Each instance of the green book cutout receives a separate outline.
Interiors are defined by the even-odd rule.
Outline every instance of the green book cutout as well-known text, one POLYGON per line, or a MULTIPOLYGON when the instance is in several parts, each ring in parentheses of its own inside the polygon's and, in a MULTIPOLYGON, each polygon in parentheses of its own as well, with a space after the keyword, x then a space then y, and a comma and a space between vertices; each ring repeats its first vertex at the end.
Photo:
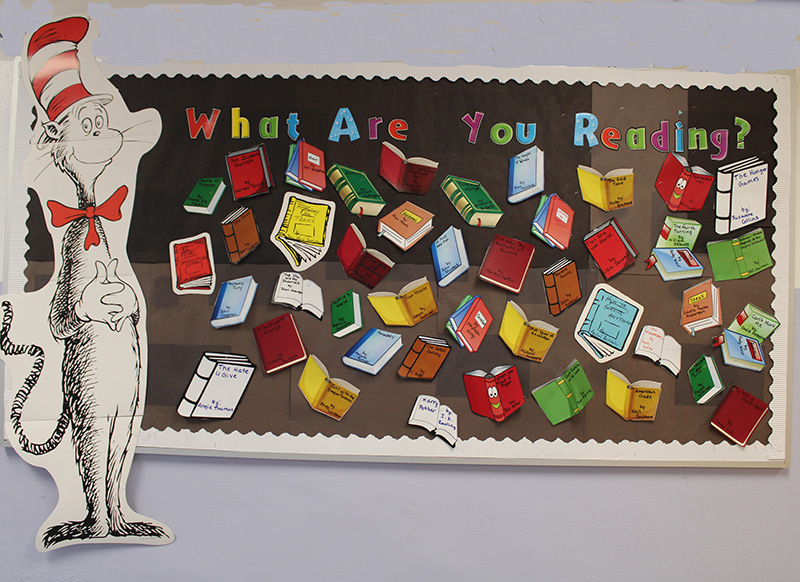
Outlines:
POLYGON ((763 230, 759 228, 734 239, 710 242, 707 245, 707 251, 713 272, 715 281, 721 281, 747 278, 769 268, 773 265, 763 230))
POLYGON ((780 322, 772 315, 749 303, 738 313, 734 320, 728 327, 729 330, 754 339, 760 343, 766 339, 780 326, 780 322))
POLYGON ((351 289, 346 292, 334 300, 331 305, 331 318, 332 336, 339 338, 343 337, 362 328, 362 313, 361 308, 360 295, 351 289))
POLYGON ((480 183, 476 181, 448 175, 442 183, 441 187, 447 197, 462 217, 470 226, 489 227, 494 227, 502 216, 503 212, 480 183))
POLYGON ((703 404, 707 402, 724 389, 723 384, 713 356, 703 355, 689 368, 688 373, 694 399, 697 404, 703 404))
POLYGON ((365 173, 339 164, 333 164, 327 171, 328 178, 347 208, 351 213, 359 215, 374 216, 378 215, 386 204, 365 173))
POLYGON ((553 426, 578 414, 586 405, 593 395, 593 391, 585 372, 577 360, 573 360, 562 375, 532 390, 532 395, 553 426))
POLYGON ((670 216, 666 216, 665 220, 654 248, 679 248, 683 247, 693 249, 701 228, 701 223, 694 220, 670 216))
POLYGON ((219 200, 226 186, 222 178, 202 178, 197 181, 184 202, 184 208, 187 212, 200 214, 211 215, 214 211, 219 200))

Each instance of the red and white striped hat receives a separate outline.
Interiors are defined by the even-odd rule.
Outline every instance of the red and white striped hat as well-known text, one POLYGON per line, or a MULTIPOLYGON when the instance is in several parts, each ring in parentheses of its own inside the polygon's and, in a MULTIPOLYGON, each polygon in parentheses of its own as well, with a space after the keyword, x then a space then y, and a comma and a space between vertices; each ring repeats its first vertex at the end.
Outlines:
POLYGON ((77 45, 85 36, 89 25, 88 20, 82 17, 72 17, 41 26, 29 39, 27 54, 30 78, 34 94, 51 121, 55 120, 67 109, 80 100, 91 97, 95 97, 107 102, 111 100, 110 96, 92 96, 83 84, 79 72, 80 65, 77 55, 77 45))

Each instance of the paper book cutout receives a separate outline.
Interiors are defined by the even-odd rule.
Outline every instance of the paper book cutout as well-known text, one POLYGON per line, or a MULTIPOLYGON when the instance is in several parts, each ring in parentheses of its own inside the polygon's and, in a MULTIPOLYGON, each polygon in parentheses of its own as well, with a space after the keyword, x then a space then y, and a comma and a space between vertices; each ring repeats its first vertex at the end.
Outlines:
POLYGON ((532 395, 553 426, 571 418, 578 414, 587 404, 593 396, 593 391, 587 376, 579 362, 575 359, 569 365, 563 374, 544 384, 532 390, 532 395))
POLYGON ((724 386, 715 361, 713 357, 708 355, 701 355, 698 359, 688 370, 688 375, 694 400, 698 404, 704 404, 710 400, 724 389, 724 386))
POLYGON ((595 264, 607 281, 634 264, 638 252, 615 218, 611 218, 585 235, 583 241, 595 264))
POLYGON ((671 212, 700 211, 704 205, 714 179, 713 175, 701 167, 697 166, 690 166, 684 157, 671 152, 666 155, 656 180, 655 188, 671 212))
POLYGON ((606 379, 606 405, 626 421, 654 421, 656 414, 661 392, 661 383, 647 380, 641 380, 631 383, 621 372, 608 368, 606 379))
POLYGON ((470 226, 494 228, 502 217, 503 212, 480 183, 476 181, 449 175, 442 181, 441 188, 456 210, 470 226))
POLYGON ((332 302, 331 307, 331 330, 334 337, 340 338, 350 334, 361 329, 363 324, 360 295, 351 289, 347 291, 332 302))
POLYGON ((243 394, 253 376, 255 368, 246 355, 222 353, 206 352, 202 357, 179 405, 177 411, 179 415, 189 418, 220 419, 230 419, 236 411, 243 394))
POLYGON ((499 332, 499 336, 514 355, 536 362, 542 362, 555 341, 558 328, 539 320, 528 320, 523 310, 513 301, 507 301, 499 332))
POLYGON ((322 150, 309 144, 305 140, 300 140, 291 154, 286 174, 293 182, 308 190, 323 191, 326 185, 326 168, 324 154, 322 150))
POLYGON ((655 244, 655 248, 684 248, 693 249, 701 228, 701 223, 694 220, 671 216, 667 216, 655 244))
POLYGON ((722 281, 747 278, 772 267, 773 263, 763 230, 759 228, 730 240, 715 241, 707 243, 707 252, 714 276, 715 281, 722 281))
POLYGON ((607 284, 603 283, 596 285, 589 297, 576 325, 574 336, 578 343, 598 362, 605 363, 626 353, 631 343, 644 310, 640 304, 607 284))
POLYGON ((408 424, 421 427, 440 437, 453 448, 458 441, 458 431, 457 414, 449 407, 440 403, 438 399, 432 396, 424 395, 418 395, 409 417, 408 424))
POLYGON ((374 249, 368 248, 361 232, 352 222, 348 227, 336 251, 339 261, 348 277, 372 289, 386 276, 395 263, 384 254, 374 249))
POLYGON ((733 386, 717 409, 711 421, 711 426, 720 432, 736 444, 743 447, 747 445, 753 433, 768 411, 768 405, 760 399, 736 386, 733 386))
POLYGON ((407 158, 396 146, 388 142, 382 142, 379 170, 379 175, 383 178, 399 192, 423 195, 427 194, 435 176, 439 163, 422 157, 407 158))
POLYGON ((335 202, 291 192, 286 192, 276 223, 270 236, 270 240, 281 252, 295 271, 303 271, 314 265, 324 257, 330 247, 335 213, 335 202))
POLYGON ((466 296, 457 309, 449 318, 446 327, 456 339, 460 347, 465 348, 471 353, 477 351, 487 335, 493 320, 492 316, 482 299, 478 296, 466 296))
POLYGON ((604 175, 589 166, 578 165, 577 172, 582 199, 586 202, 604 211, 614 210, 633 206, 634 200, 634 176, 633 169, 618 169, 610 171, 604 175))
POLYGON ((509 203, 518 203, 544 191, 544 152, 536 146, 534 146, 510 158, 509 163, 509 169, 507 199, 509 203))
POLYGON ((451 348, 447 341, 439 338, 424 336, 418 336, 407 353, 398 371, 398 375, 405 378, 424 380, 433 380, 450 352, 451 348))
POLYGON ((170 267, 173 292, 178 295, 193 294, 207 295, 213 293, 216 283, 215 266, 209 233, 201 233, 192 237, 171 241, 169 245, 170 267))
POLYGON ((668 281, 701 277, 703 273, 703 266, 689 248, 654 248, 650 256, 646 262, 646 270, 655 267, 663 281, 668 281))
POLYGON ((236 201, 266 193, 274 184, 266 151, 264 144, 259 144, 226 155, 226 165, 234 199, 236 201))
POLYGON ((212 215, 226 187, 223 179, 219 177, 213 178, 200 178, 195 184, 183 204, 184 208, 187 212, 208 215, 212 215))
POLYGON ((371 374, 375 376, 402 347, 402 335, 376 328, 370 328, 342 357, 343 363, 348 366, 371 374))
POLYGON ((311 353, 308 357, 303 371, 298 382, 298 387, 312 409, 338 421, 347 413, 360 393, 360 390, 347 381, 337 378, 330 379, 328 371, 320 359, 311 353))
POLYGON ((365 173, 339 164, 332 164, 327 171, 328 178, 342 200, 345 206, 350 212, 359 216, 377 216, 386 205, 385 201, 375 188, 365 173))
POLYGON ((681 326, 689 333, 693 335, 697 332, 715 326, 721 325, 721 307, 719 289, 712 282, 710 278, 685 290, 682 295, 681 326))
POLYGON ((679 375, 682 365, 682 347, 675 338, 665 333, 662 328, 652 325, 644 325, 641 330, 634 348, 634 354, 646 358, 663 367, 675 377, 679 375))
POLYGON ((246 319, 253 302, 258 285, 251 275, 236 279, 223 282, 220 287, 210 321, 210 325, 215 328, 220 328, 243 323, 246 319))
POLYGON ((716 213, 715 230, 717 234, 725 234, 763 220, 767 215, 767 198, 769 175, 769 168, 766 162, 756 156, 721 166, 717 171, 717 185, 715 209, 716 213))
POLYGON ((433 214, 410 202, 406 201, 390 213, 379 219, 378 224, 378 237, 384 237, 401 249, 405 251, 412 247, 426 234, 433 229, 433 214))
POLYGON ((137 198, 137 170, 140 159, 160 140, 162 122, 156 109, 130 112, 116 87, 103 75, 90 45, 98 33, 92 22, 79 16, 47 23, 25 38, 19 80, 24 87, 31 147, 22 165, 23 184, 44 209, 44 231, 52 245, 52 278, 36 291, 3 296, 0 353, 6 372, 5 437, 26 462, 50 472, 58 490, 58 502, 35 535, 35 547, 42 552, 79 543, 134 543, 156 545, 170 543, 175 537, 167 526, 132 510, 127 498, 127 483, 142 420, 147 384, 148 326, 144 295, 127 254, 128 236, 137 198))
POLYGON ((535 249, 532 244, 499 234, 493 237, 486 251, 477 276, 482 280, 517 294, 520 293, 532 261, 535 249))
POLYGON ((781 325, 777 318, 752 304, 748 303, 737 315, 728 327, 729 330, 754 339, 760 343, 767 339, 781 325))
POLYGON ((451 226, 431 244, 431 250, 434 269, 438 285, 443 288, 448 285, 462 274, 468 271, 470 266, 465 247, 461 230, 451 226))
POLYGON ((718 342, 722 350, 723 362, 727 365, 746 369, 754 371, 761 371, 765 365, 764 355, 760 343, 756 340, 751 338, 726 329, 723 333, 718 342))
POLYGON ((312 191, 312 188, 306 186, 298 181, 295 177, 297 176, 299 169, 299 162, 297 146, 299 144, 293 143, 289 147, 289 155, 287 163, 287 168, 284 174, 286 183, 293 186, 298 187, 307 191, 312 191))
POLYGON ((577 267, 574 261, 565 257, 560 260, 545 270, 542 275, 546 299, 550 313, 554 316, 558 315, 581 299, 581 291, 577 267))
POLYGON ((373 292, 368 295, 368 300, 386 325, 401 326, 413 326, 425 319, 438 312, 438 309, 431 286, 427 279, 423 277, 406 284, 398 293, 384 292, 373 292))
POLYGON ((268 374, 276 372, 305 360, 308 355, 293 317, 291 313, 285 313, 257 326, 253 330, 255 340, 260 356, 264 371, 268 374))
POLYGON ((482 370, 473 370, 462 375, 471 410, 475 414, 501 422, 524 404, 524 396, 518 374, 517 367, 513 365, 501 365, 495 367, 487 373, 482 370))
POLYGON ((542 196, 531 227, 531 232, 550 246, 565 251, 569 246, 574 218, 574 210, 555 193, 548 196, 542 196))
POLYGON ((271 301, 274 304, 282 305, 305 311, 322 321, 324 313, 324 302, 322 289, 316 283, 309 279, 304 279, 300 274, 292 272, 282 272, 277 278, 271 301))
POLYGON ((253 210, 247 207, 240 207, 222 220, 221 224, 230 263, 238 264, 261 244, 260 234, 253 210))

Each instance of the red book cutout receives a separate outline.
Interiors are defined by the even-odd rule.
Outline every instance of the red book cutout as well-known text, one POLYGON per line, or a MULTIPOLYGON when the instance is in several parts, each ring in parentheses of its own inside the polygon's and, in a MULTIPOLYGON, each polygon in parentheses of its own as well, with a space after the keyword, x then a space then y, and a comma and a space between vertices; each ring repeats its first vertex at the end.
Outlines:
POLYGON ((293 316, 288 312, 253 328, 253 332, 263 367, 266 373, 273 373, 299 362, 304 361, 307 357, 307 353, 301 338, 293 316))
POLYGON ((493 237, 484 257, 478 274, 479 278, 487 282, 498 286, 514 293, 519 294, 526 278, 535 250, 532 244, 499 234, 493 237))
POLYGON ((612 218, 589 233, 584 238, 584 243, 598 268, 607 280, 634 264, 637 251, 616 220, 612 218))
POLYGON ((472 412, 499 422, 504 420, 512 413, 521 407, 524 402, 524 396, 516 366, 497 366, 487 373, 481 370, 477 370, 463 374, 464 385, 472 412))
POLYGON ((272 178, 266 151, 263 143, 250 148, 236 152, 230 153, 226 156, 226 163, 231 184, 234 200, 239 200, 268 192, 270 187, 274 184, 272 178))
POLYGON ((477 351, 486 336, 493 321, 492 316, 487 307, 481 298, 477 296, 472 301, 464 316, 455 328, 455 332, 458 340, 471 353, 477 351))
POLYGON ((324 154, 322 150, 311 145, 302 140, 298 145, 298 173, 299 181, 305 186, 314 190, 321 191, 326 187, 326 170, 324 154))
POLYGON ((685 158, 670 152, 665 158, 655 184, 656 189, 671 211, 698 211, 702 209, 707 197, 714 179, 710 173, 698 166, 689 166, 685 158))
POLYGON ((392 185, 397 191, 422 195, 427 194, 434 179, 439 163, 428 159, 419 157, 406 158, 404 154, 395 146, 387 142, 382 142, 379 170, 379 175, 392 185))
POLYGON ((766 414, 768 407, 765 402, 734 385, 720 404, 711 421, 712 426, 738 445, 745 446, 756 428, 766 414))
POLYGON ((363 284, 372 290, 394 266, 394 262, 385 255, 376 250, 367 248, 362 234, 354 224, 350 224, 345 233, 336 251, 337 256, 348 277, 363 284))
POLYGON ((214 263, 209 233, 202 233, 195 236, 170 242, 169 249, 173 293, 180 294, 211 294, 215 286, 215 274, 214 263))

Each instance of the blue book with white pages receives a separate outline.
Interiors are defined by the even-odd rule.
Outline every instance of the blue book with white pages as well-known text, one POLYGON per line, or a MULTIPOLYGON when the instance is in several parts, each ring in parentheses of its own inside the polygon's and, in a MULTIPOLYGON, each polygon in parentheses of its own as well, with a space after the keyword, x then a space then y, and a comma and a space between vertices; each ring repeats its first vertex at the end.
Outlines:
POLYGON ((509 159, 509 172, 507 198, 509 203, 517 203, 542 192, 544 188, 544 152, 537 147, 534 146, 509 159))
POLYGON ((652 261, 664 281, 676 280, 699 277, 703 275, 703 267, 697 258, 689 248, 653 248, 648 264, 652 261))
POLYGON ((461 230, 451 225, 443 234, 432 243, 431 248, 435 273, 439 286, 446 286, 469 269, 469 264, 461 230))
POLYGON ((765 363, 763 352, 760 343, 753 339, 725 328, 722 337, 723 339, 722 348, 724 364, 757 371, 763 370, 765 363))
POLYGON ((258 285, 252 276, 245 277, 224 282, 220 287, 210 323, 212 327, 217 328, 239 324, 245 321, 253 301, 258 285))
POLYGON ((376 328, 372 328, 342 356, 342 362, 347 366, 376 375, 383 367, 402 347, 402 335, 376 328))

